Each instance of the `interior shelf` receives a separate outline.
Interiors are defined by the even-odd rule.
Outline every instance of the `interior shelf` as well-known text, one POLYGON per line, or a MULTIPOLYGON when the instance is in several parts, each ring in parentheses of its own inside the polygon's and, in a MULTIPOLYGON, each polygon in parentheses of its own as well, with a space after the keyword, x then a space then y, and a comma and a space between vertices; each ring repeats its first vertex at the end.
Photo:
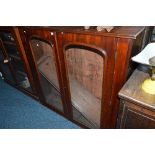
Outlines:
POLYGON ((70 75, 69 77, 70 81, 70 87, 72 94, 72 103, 74 107, 78 110, 90 121, 94 124, 98 126, 100 126, 100 117, 101 105, 101 101, 98 99, 93 95, 85 88, 74 78, 70 75))

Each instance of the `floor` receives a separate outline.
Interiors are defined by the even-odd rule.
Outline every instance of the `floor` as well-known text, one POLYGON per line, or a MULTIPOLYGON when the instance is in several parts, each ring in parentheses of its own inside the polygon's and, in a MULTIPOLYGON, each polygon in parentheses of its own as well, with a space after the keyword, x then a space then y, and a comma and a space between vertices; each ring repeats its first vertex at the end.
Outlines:
POLYGON ((61 116, 51 110, 50 110, 35 100, 19 91, 6 83, 0 78, 0 128, 3 129, 79 129, 80 127, 61 116))

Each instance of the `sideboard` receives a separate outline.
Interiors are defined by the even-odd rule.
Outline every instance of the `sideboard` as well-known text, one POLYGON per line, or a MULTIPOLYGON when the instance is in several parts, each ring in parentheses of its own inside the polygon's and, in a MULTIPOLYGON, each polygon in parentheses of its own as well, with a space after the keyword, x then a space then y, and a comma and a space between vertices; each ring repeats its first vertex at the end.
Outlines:
POLYGON ((16 34, 22 41, 18 44, 22 44, 24 52, 24 55, 27 61, 23 63, 29 66, 29 76, 31 73, 31 80, 41 103, 69 119, 70 120, 86 128, 115 128, 116 126, 119 104, 118 93, 121 88, 127 79, 131 75, 136 65, 130 61, 130 57, 138 53, 144 45, 144 41, 145 27, 116 27, 110 32, 103 31, 99 32, 93 27, 87 30, 82 27, 14 27, 16 34))

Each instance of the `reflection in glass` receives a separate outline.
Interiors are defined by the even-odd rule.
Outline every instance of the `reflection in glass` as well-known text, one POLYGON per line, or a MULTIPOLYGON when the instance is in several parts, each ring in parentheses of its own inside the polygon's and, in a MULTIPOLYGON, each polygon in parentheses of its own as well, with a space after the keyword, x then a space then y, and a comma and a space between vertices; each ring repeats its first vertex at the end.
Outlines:
POLYGON ((54 54, 53 47, 48 43, 42 40, 36 39, 31 39, 30 43, 32 50, 36 63, 40 78, 40 81, 43 93, 47 103, 53 106, 58 109, 58 110, 63 111, 63 109, 61 99, 59 86, 57 74, 56 69, 54 54))
POLYGON ((13 71, 15 75, 15 77, 17 81, 17 85, 27 90, 28 91, 32 92, 32 90, 26 71, 25 73, 24 65, 20 57, 18 49, 14 38, 12 34, 8 32, 3 32, 0 34, 1 36, 1 38, 3 42, 3 44, 8 55, 10 62, 11 65, 13 69, 13 71))

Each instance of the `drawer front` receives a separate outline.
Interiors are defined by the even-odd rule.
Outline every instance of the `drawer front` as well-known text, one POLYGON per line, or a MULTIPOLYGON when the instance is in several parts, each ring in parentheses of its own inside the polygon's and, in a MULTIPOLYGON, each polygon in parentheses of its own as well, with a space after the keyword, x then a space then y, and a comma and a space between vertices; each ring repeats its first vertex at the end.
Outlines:
POLYGON ((122 102, 121 103, 123 107, 122 113, 120 119, 121 119, 120 122, 120 128, 129 129, 154 129, 155 127, 155 112, 134 104, 129 102, 124 101, 122 102))

